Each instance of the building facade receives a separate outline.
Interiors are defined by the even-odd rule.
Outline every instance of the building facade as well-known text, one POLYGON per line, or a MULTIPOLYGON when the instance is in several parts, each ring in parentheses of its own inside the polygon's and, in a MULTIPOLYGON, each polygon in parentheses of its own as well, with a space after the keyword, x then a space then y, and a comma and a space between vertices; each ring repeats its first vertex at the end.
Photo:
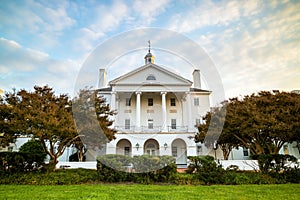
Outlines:
POLYGON ((177 74, 155 64, 154 63, 154 57, 149 50, 148 54, 144 57, 146 64, 111 81, 106 88, 106 73, 104 69, 100 69, 99 88, 99 95, 103 96, 110 104, 110 108, 118 113, 113 118, 114 122, 113 127, 117 130, 116 139, 106 145, 106 154, 119 154, 132 156, 145 154, 152 155, 169 155, 175 157, 177 165, 187 165, 187 156, 194 156, 198 154, 200 149, 194 141, 194 137, 197 130, 196 125, 201 122, 202 118, 210 108, 210 102, 209 98, 211 91, 201 89, 200 71, 196 69, 193 73, 193 82, 184 78, 177 74))

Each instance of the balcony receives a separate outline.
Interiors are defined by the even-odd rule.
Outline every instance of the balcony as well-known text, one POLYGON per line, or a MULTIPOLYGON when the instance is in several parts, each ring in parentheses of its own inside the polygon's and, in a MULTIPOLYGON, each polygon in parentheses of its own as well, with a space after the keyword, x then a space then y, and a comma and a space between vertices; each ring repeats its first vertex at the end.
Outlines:
POLYGON ((167 126, 168 132, 188 132, 188 126, 167 126))
MULTIPOLYGON (((152 126, 150 127, 146 126, 142 126, 139 128, 135 126, 115 126, 115 129, 122 133, 128 133, 141 132, 148 133, 159 132, 163 132, 162 126, 152 126)), ((188 126, 167 126, 167 128, 166 132, 188 132, 188 126)))

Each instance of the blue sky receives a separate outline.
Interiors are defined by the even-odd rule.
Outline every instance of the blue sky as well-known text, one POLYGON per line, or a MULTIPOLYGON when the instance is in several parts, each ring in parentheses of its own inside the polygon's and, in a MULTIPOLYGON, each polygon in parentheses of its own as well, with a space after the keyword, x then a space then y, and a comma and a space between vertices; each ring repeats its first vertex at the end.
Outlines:
MULTIPOLYGON (((300 1, 259 1, 255 0, 247 1, 190 1, 151 0, 135 1, 99 1, 95 0, 81 1, 38 1, 28 0, 24 1, 2 0, 0 6, 0 89, 6 91, 23 88, 32 90, 34 85, 49 85, 58 93, 69 93, 72 97, 76 79, 83 64, 90 54, 101 44, 111 38, 126 31, 138 28, 155 27, 177 32, 189 38, 201 46, 214 63, 222 79, 226 98, 249 94, 262 90, 269 90, 276 89, 289 91, 300 88, 300 1)), ((129 54, 126 59, 119 58, 115 63, 118 68, 122 62, 122 70, 108 70, 110 78, 115 78, 143 64, 143 55, 146 54, 147 42, 150 38, 145 38, 145 53, 129 54)), ((163 52, 155 51, 155 38, 152 43, 157 64, 172 68, 172 65, 181 65, 182 63, 175 58, 168 60, 163 52)), ((191 80, 190 75, 186 75, 185 67, 179 67, 176 71, 191 80)))

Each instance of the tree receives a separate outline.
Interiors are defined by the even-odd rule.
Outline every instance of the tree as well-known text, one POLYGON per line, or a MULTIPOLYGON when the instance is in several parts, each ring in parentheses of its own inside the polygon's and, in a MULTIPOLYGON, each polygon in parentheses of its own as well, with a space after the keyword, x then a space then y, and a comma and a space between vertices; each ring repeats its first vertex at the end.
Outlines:
POLYGON ((11 133, 9 128, 8 128, 11 116, 10 112, 11 113, 9 105, 8 106, 1 96, 0 103, 0 145, 1 147, 5 147, 9 146, 9 143, 13 143, 15 139, 14 135, 12 134, 11 133))
POLYGON ((247 95, 242 99, 234 98, 229 100, 226 106, 226 118, 220 139, 224 136, 228 137, 228 139, 237 140, 239 145, 249 149, 253 155, 264 154, 277 154, 284 144, 292 142, 299 138, 300 132, 300 96, 299 94, 284 92, 274 92, 262 91, 257 94, 247 95))
POLYGON ((243 100, 238 102, 236 98, 231 102, 236 102, 238 106, 232 107, 238 115, 234 117, 240 117, 240 119, 235 118, 236 126, 235 137, 239 139, 245 147, 250 148, 252 154, 277 154, 284 144, 285 143, 293 142, 296 137, 299 137, 300 125, 300 96, 299 94, 283 92, 272 92, 261 91, 257 95, 253 94, 250 96, 245 96, 243 100))
POLYGON ((46 154, 42 145, 41 142, 37 141, 33 139, 30 140, 22 145, 19 149, 19 152, 28 153, 33 156, 35 156, 36 160, 35 159, 37 166, 38 166, 44 163, 45 159, 47 154, 46 154))
POLYGON ((226 115, 226 111, 227 103, 223 102, 221 107, 218 107, 214 108, 203 117, 203 119, 205 123, 198 125, 198 133, 195 137, 195 141, 198 142, 204 143, 204 145, 208 147, 212 147, 216 145, 222 149, 224 160, 228 160, 228 158, 232 149, 238 147, 240 143, 236 138, 232 137, 232 136, 231 132, 227 130, 228 124, 228 119, 224 121, 226 115))
POLYGON ((14 105, 18 102, 18 98, 15 89, 12 90, 14 91, 10 93, 6 93, 4 96, 0 96, 0 146, 5 147, 9 146, 10 143, 14 143, 18 135, 23 134, 25 133, 21 131, 21 128, 18 123, 16 123, 14 116, 15 115, 13 111, 14 105))
POLYGON ((110 110, 109 104, 107 104, 105 98, 98 95, 96 90, 86 88, 81 90, 80 89, 78 96, 73 99, 73 106, 72 104, 73 115, 76 123, 76 127, 80 136, 80 137, 73 141, 73 146, 77 149, 78 159, 81 162, 87 150, 93 151, 102 148, 102 145, 116 138, 115 137, 116 130, 109 127, 114 123, 110 118, 115 115, 115 111, 110 110))
POLYGON ((78 136, 72 116, 72 111, 71 109, 72 105, 67 95, 63 94, 56 96, 53 90, 47 86, 42 87, 36 86, 34 88, 34 92, 29 92, 23 89, 21 90, 15 95, 11 93, 6 96, 6 100, 12 108, 13 118, 12 116, 13 125, 19 128, 17 130, 11 126, 9 127, 17 134, 25 134, 40 141, 46 154, 50 157, 49 164, 54 170, 59 158, 63 153, 64 151, 78 136))

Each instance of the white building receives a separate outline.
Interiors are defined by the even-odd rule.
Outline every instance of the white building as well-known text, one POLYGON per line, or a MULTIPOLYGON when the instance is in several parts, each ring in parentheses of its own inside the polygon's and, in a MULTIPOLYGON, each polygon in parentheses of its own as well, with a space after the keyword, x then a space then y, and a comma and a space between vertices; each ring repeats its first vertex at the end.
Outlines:
POLYGON ((99 94, 105 97, 110 104, 111 110, 116 110, 117 114, 114 117, 114 128, 118 130, 116 135, 116 139, 107 144, 105 154, 141 155, 145 154, 154 155, 171 155, 175 157, 177 165, 187 165, 187 156, 193 156, 197 155, 197 146, 194 140, 194 136, 197 131, 196 124, 201 122, 202 117, 210 110, 210 102, 209 98, 211 91, 201 89, 200 71, 196 69, 193 73, 193 82, 182 77, 155 64, 154 63, 154 57, 149 50, 148 54, 144 57, 146 64, 109 82, 109 87, 106 87, 106 73, 104 69, 100 69, 99 88, 99 94))
MULTIPOLYGON (((148 54, 144 57, 146 64, 115 79, 110 81, 107 88, 106 81, 106 71, 100 68, 99 87, 99 94, 105 98, 110 105, 111 109, 118 113, 113 117, 114 122, 113 127, 117 130, 116 139, 105 145, 105 148, 101 150, 101 154, 119 154, 132 156, 145 154, 154 155, 166 155, 175 156, 178 167, 186 167, 187 163, 187 156, 194 156, 208 153, 218 159, 223 159, 222 151, 219 147, 215 153, 214 150, 207 152, 204 145, 194 143, 194 136, 198 131, 195 125, 202 122, 202 118, 210 109, 210 95, 212 91, 205 90, 201 88, 201 78, 199 69, 195 69, 193 73, 193 82, 175 73, 157 65, 154 62, 154 57, 149 50, 148 54)), ((229 160, 250 160, 250 153, 248 149, 240 147, 232 150, 229 156, 229 160)), ((298 158, 300 157, 295 141, 294 143, 285 145, 280 151, 281 154, 290 154, 298 158)), ((0 152, 9 150, 17 151, 21 145, 28 141, 29 138, 18 138, 16 143, 5 149, 0 148, 0 152)), ((69 147, 59 159, 60 162, 67 162, 74 149, 69 147)), ((87 161, 95 161, 95 156, 88 152, 87 157, 87 161)))

